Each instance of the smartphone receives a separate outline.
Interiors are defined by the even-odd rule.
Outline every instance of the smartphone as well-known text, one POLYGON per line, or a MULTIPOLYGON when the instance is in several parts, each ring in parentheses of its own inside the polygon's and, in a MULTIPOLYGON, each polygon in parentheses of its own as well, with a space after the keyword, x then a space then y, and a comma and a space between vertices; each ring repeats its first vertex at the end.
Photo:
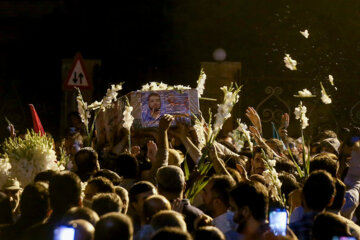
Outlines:
POLYGON ((341 236, 335 236, 331 239, 334 240, 356 240, 356 238, 355 237, 341 236))
POLYGON ((54 229, 54 236, 53 240, 74 240, 75 238, 75 228, 71 226, 62 225, 54 229))
POLYGON ((276 209, 272 209, 269 213, 269 225, 271 229, 275 236, 286 236, 286 232, 288 220, 288 216, 287 212, 285 208, 274 208, 276 209))

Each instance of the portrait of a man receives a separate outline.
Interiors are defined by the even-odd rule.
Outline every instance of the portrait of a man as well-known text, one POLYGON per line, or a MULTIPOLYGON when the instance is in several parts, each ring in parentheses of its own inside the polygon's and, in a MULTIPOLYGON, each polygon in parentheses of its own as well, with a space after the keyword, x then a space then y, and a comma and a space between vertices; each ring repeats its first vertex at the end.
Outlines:
POLYGON ((162 99, 160 94, 155 92, 150 92, 143 95, 142 96, 142 123, 144 127, 150 127, 157 126, 161 116, 165 113, 164 107, 162 103, 162 99))

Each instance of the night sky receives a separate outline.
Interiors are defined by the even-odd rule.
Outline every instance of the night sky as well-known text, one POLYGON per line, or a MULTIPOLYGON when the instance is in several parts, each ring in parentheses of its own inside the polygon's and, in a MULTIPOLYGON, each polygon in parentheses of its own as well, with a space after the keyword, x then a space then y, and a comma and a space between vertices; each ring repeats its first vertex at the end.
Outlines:
MULTIPOLYGON (((242 78, 246 79, 275 77, 283 79, 294 78, 307 79, 307 83, 323 81, 328 74, 332 74, 339 85, 351 83, 354 99, 359 97, 358 81, 360 68, 359 54, 360 50, 360 1, 348 0, 287 1, 283 0, 216 0, 166 0, 151 1, 147 0, 131 1, 22 1, 0 1, 0 76, 1 114, 8 117, 21 132, 32 124, 28 103, 34 103, 45 128, 57 137, 59 133, 60 105, 62 92, 61 83, 61 60, 65 58, 73 58, 76 52, 80 52, 85 59, 102 59, 102 65, 97 74, 97 79, 101 83, 95 90, 95 96, 102 96, 110 83, 125 82, 123 93, 138 89, 148 81, 161 81, 171 84, 181 84, 195 87, 200 68, 200 61, 213 61, 212 52, 220 47, 227 51, 227 61, 240 61, 243 65, 242 78), (284 67, 283 58, 285 53, 290 53, 292 57, 298 61, 298 71, 294 72, 289 71, 284 67), (305 39, 298 31, 308 29, 310 33, 309 39, 305 39)), ((6 123, 0 118, 0 137, 4 137, 6 133, 6 123)))

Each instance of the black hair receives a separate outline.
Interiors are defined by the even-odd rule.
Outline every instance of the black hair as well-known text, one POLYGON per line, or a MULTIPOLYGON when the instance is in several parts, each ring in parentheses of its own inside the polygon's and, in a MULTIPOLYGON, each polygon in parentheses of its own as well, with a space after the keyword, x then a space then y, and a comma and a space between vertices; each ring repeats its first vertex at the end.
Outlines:
POLYGON ((333 179, 329 173, 323 170, 319 170, 311 173, 307 179, 304 184, 303 190, 303 194, 306 205, 308 208, 314 211, 323 211, 328 205, 335 192, 335 187, 333 179))
POLYGON ((73 220, 81 219, 85 220, 89 222, 95 227, 95 224, 98 222, 99 218, 98 214, 93 210, 91 208, 85 207, 73 207, 67 211, 63 217, 63 219, 62 219, 64 223, 67 223, 73 220))
POLYGON ((6 193, 0 192, 0 224, 10 224, 13 222, 12 217, 12 212, 9 197, 5 194, 6 193))
POLYGON ((325 212, 318 215, 317 215, 314 221, 312 229, 312 239, 321 240, 332 240, 334 236, 351 236, 348 225, 347 224, 341 217, 335 214, 329 212, 325 212))
POLYGON ((346 191, 346 187, 344 183, 339 179, 336 179, 335 186, 336 192, 336 196, 335 194, 334 200, 332 204, 328 209, 334 210, 336 211, 340 211, 343 205, 346 191))
POLYGON ((52 170, 47 170, 43 171, 37 174, 34 179, 34 182, 40 182, 38 181, 45 182, 49 183, 53 176, 56 175, 56 171, 52 170))
POLYGON ((212 182, 212 186, 211 190, 213 194, 215 197, 220 199, 225 205, 229 207, 229 192, 235 185, 235 184, 234 180, 230 177, 226 175, 219 175, 211 177, 209 182, 212 182))
POLYGON ((122 202, 119 196, 115 193, 98 193, 100 194, 96 194, 93 198, 92 208, 100 217, 105 214, 107 213, 114 212, 121 212, 122 208, 122 202))
POLYGON ((156 187, 151 183, 147 181, 140 181, 136 183, 129 189, 128 195, 129 193, 129 201, 132 202, 137 202, 137 196, 142 193, 149 192, 147 191, 152 191, 156 192, 156 187))
POLYGON ((331 174, 332 177, 336 177, 337 172, 338 168, 338 162, 326 154, 317 154, 310 162, 310 172, 312 172, 318 170, 324 170, 331 174))
POLYGON ((252 215, 256 220, 261 221, 265 220, 267 215, 268 207, 268 194, 265 186, 260 183, 247 181, 239 183, 236 187, 232 189, 229 196, 233 199, 239 209, 240 208, 246 206, 250 209, 252 215))
POLYGON ((190 240, 192 239, 190 234, 187 232, 185 232, 178 228, 174 227, 166 227, 157 231, 151 238, 151 240, 162 240, 166 239, 177 240, 190 240))
POLYGON ((213 226, 203 226, 196 230, 194 237, 194 240, 201 240, 205 239, 210 240, 225 240, 225 237, 223 233, 217 228, 213 226))
POLYGON ((81 179, 83 181, 87 181, 90 176, 96 172, 99 168, 98 155, 95 150, 89 147, 86 147, 81 149, 75 154, 75 158, 74 158, 77 169, 77 173, 81 179))
POLYGON ((58 212, 64 212, 71 208, 71 207, 78 206, 80 201, 81 187, 81 183, 79 177, 73 173, 68 171, 64 171, 55 175, 50 181, 49 186, 49 190, 50 200, 51 206, 54 212, 60 211, 58 212))
POLYGON ((137 160, 137 159, 129 154, 124 153, 124 154, 119 155, 115 160, 114 158, 114 163, 115 165, 113 170, 120 176, 126 178, 134 179, 138 178, 139 174, 139 164, 137 160))
POLYGON ((114 186, 118 186, 122 181, 123 179, 115 172, 108 169, 100 169, 100 170, 96 172, 93 176, 94 177, 104 177, 111 181, 112 182, 114 186))
POLYGON ((131 221, 129 217, 123 214, 119 213, 108 213, 101 217, 99 221, 97 223, 95 227, 95 233, 94 240, 116 240, 120 239, 124 240, 128 240, 132 239, 133 233, 133 226, 131 221))
POLYGON ((91 179, 90 179, 87 184, 90 185, 90 184, 95 186, 97 190, 97 193, 114 193, 115 191, 114 186, 110 180, 104 177, 96 177, 91 179))
POLYGON ((27 185, 22 193, 20 202, 21 218, 29 219, 35 223, 43 221, 47 216, 47 214, 50 208, 49 195, 48 189, 44 184, 37 182, 27 185))

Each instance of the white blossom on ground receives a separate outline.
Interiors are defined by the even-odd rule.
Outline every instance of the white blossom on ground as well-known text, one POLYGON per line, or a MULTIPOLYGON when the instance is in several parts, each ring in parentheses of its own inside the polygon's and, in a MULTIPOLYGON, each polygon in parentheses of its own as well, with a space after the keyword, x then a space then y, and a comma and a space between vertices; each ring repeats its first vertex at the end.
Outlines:
POLYGON ((297 61, 291 58, 289 54, 285 54, 284 60, 285 66, 289 69, 293 71, 293 70, 297 70, 296 65, 297 65, 297 61))

